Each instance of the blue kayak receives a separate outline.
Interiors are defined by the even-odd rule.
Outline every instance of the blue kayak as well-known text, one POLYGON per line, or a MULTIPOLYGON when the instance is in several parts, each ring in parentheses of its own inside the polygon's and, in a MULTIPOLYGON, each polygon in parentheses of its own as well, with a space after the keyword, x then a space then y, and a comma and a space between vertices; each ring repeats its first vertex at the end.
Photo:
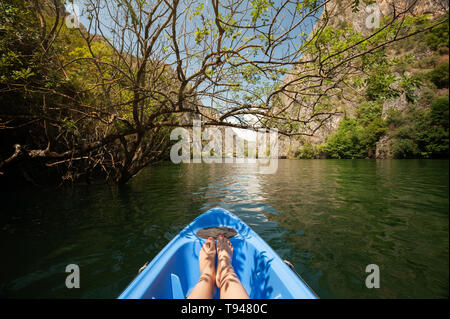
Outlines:
MULTIPOLYGON (((232 264, 250 298, 259 299, 313 299, 318 298, 311 289, 277 254, 273 249, 248 226, 235 215, 221 208, 213 208, 198 217, 186 227, 162 249, 160 253, 146 266, 120 295, 118 299, 185 299, 199 280, 200 274, 198 258, 199 252, 203 244, 208 239, 199 237, 200 231, 217 227, 225 228, 234 232, 234 236, 229 238, 234 248, 232 264)), ((219 292, 216 288, 215 298, 219 298, 219 292)))

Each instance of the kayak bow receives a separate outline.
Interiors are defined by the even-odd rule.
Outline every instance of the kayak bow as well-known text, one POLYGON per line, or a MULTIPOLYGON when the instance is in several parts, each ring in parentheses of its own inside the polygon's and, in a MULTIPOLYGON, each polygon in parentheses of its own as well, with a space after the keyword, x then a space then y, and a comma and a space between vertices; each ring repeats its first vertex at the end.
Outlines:
MULTIPOLYGON (((230 240, 234 248, 232 264, 242 284, 251 298, 260 299, 313 299, 318 298, 308 285, 282 260, 273 249, 248 226, 235 215, 221 208, 213 208, 198 217, 186 227, 162 249, 160 253, 149 263, 120 295, 118 299, 185 299, 199 280, 200 274, 198 258, 199 252, 207 237, 202 239, 201 232, 208 234, 212 227, 221 227, 220 232, 229 231, 230 240)), ((217 289, 215 298, 220 297, 217 289)))

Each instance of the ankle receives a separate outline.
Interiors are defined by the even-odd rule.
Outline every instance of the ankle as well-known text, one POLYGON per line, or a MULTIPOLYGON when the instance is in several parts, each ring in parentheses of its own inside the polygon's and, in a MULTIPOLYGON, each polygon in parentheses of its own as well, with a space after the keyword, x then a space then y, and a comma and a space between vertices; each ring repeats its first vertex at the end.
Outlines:
POLYGON ((216 284, 219 289, 220 289, 225 286, 226 288, 227 284, 227 283, 231 282, 236 281, 237 276, 234 270, 231 266, 226 266, 228 267, 223 267, 220 272, 220 276, 218 272, 218 274, 216 278, 216 284))
POLYGON ((231 265, 231 257, 229 256, 224 255, 226 256, 219 256, 218 258, 218 262, 229 264, 231 265))
POLYGON ((200 280, 213 281, 215 279, 216 275, 214 272, 207 271, 203 271, 205 272, 202 272, 200 276, 200 280))

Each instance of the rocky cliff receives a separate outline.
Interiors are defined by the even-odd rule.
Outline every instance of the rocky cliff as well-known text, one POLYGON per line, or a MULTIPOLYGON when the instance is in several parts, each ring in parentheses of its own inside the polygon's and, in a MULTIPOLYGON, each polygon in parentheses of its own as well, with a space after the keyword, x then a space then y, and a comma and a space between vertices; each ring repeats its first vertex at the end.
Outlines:
MULTIPOLYGON (((320 18, 313 29, 312 33, 321 28, 324 23, 336 29, 341 29, 351 27, 354 31, 366 36, 373 32, 372 26, 374 14, 379 14, 380 20, 402 12, 406 12, 405 16, 417 17, 427 15, 428 20, 435 20, 448 13, 449 4, 448 0, 422 0, 418 1, 410 0, 394 1, 380 0, 376 1, 375 7, 369 7, 361 0, 357 11, 352 5, 353 1, 333 0, 327 4, 320 18)), ((365 101, 366 97, 364 93, 368 87, 362 85, 355 89, 346 87, 341 83, 339 94, 330 95, 324 94, 323 99, 328 104, 333 106, 334 115, 320 123, 321 127, 311 136, 280 137, 280 157, 297 157, 299 148, 306 143, 318 144, 324 143, 331 134, 337 130, 342 119, 354 115, 356 106, 365 101)), ((391 59, 408 56, 410 62, 400 70, 394 70, 392 75, 399 77, 403 75, 410 76, 417 73, 419 62, 434 54, 429 48, 414 42, 424 40, 418 37, 417 38, 407 39, 393 44, 386 48, 385 53, 391 59)), ((405 112, 410 102, 405 92, 391 98, 387 98, 383 101, 382 114, 383 119, 386 119, 388 111, 393 109, 400 112, 405 112)), ((289 105, 289 112, 293 114, 298 113, 306 116, 313 111, 307 102, 299 106, 299 102, 292 102, 299 99, 299 95, 293 94, 282 96, 281 100, 283 107, 289 105)), ((389 136, 385 135, 380 138, 373 156, 379 158, 387 158, 392 157, 392 153, 389 149, 389 136)), ((425 86, 420 88, 415 88, 413 94, 419 99, 431 89, 425 86)), ((448 53, 442 52, 440 59, 448 62, 448 53)), ((285 83, 291 81, 295 76, 291 74, 285 78, 285 83)), ((365 77, 364 72, 360 74, 354 73, 354 77, 365 77)), ((392 89, 396 91, 396 83, 392 83, 392 89)))

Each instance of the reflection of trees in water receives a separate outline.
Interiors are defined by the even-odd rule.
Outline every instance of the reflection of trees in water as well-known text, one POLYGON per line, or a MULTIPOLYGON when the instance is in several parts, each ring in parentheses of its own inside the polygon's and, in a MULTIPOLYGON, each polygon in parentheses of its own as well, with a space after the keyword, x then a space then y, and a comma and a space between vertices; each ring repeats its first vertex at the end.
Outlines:
POLYGON ((426 165, 417 161, 404 162, 398 161, 303 161, 281 161, 277 177, 262 183, 267 191, 273 190, 269 203, 277 213, 265 212, 266 217, 285 230, 282 241, 288 248, 282 250, 306 281, 322 296, 381 297, 431 295, 441 294, 444 285, 436 274, 449 278, 442 267, 442 256, 448 256, 448 250, 445 245, 448 232, 442 225, 442 216, 431 216, 425 212, 443 208, 446 200, 435 195, 447 196, 437 189, 430 190, 430 180, 443 180, 434 173, 435 168, 428 171, 426 165), (377 263, 381 269, 382 284, 379 290, 370 290, 365 287, 365 266, 371 263, 377 263), (441 261, 436 264, 430 260, 441 261))

